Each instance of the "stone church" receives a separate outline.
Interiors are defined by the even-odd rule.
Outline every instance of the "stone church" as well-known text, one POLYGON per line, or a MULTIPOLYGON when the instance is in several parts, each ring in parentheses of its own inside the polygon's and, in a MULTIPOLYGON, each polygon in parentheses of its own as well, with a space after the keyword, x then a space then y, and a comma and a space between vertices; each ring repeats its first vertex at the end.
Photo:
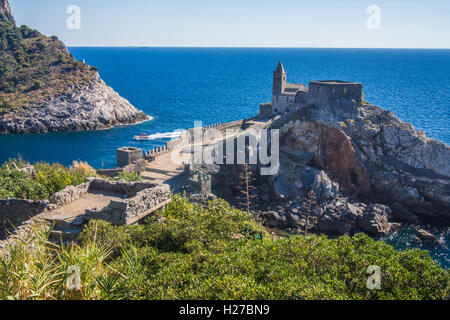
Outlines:
POLYGON ((311 81, 308 89, 304 84, 287 83, 287 74, 281 61, 279 61, 276 69, 273 73, 272 103, 260 104, 260 116, 270 116, 278 114, 282 114, 288 111, 309 105, 324 106, 336 99, 353 99, 360 107, 363 97, 362 88, 362 84, 337 80, 329 80, 311 81))

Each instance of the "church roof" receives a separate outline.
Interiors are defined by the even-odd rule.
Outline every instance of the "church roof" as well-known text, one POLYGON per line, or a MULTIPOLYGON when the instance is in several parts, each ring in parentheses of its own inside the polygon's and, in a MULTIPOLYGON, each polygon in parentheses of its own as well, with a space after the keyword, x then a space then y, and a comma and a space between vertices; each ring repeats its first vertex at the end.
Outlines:
POLYGON ((285 73, 285 70, 283 65, 281 61, 281 59, 278 64, 277 68, 275 72, 278 73, 285 73))

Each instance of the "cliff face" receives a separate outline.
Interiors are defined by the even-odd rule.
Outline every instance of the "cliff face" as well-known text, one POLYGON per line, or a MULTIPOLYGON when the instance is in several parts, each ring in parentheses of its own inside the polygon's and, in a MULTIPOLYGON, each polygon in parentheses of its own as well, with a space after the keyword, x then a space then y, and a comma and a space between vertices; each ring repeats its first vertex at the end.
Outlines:
MULTIPOLYGON (((375 235, 386 234, 396 225, 392 222, 412 223, 431 222, 448 225, 450 221, 450 148, 441 142, 427 138, 422 132, 414 130, 412 125, 401 121, 390 112, 371 105, 358 106, 352 99, 340 99, 329 103, 326 107, 304 106, 279 118, 275 118, 266 123, 267 128, 280 130, 280 164, 278 173, 273 176, 258 176, 258 167, 253 166, 251 175, 256 176, 253 185, 254 190, 252 206, 254 212, 264 219, 269 226, 292 230, 302 233, 306 231, 338 235, 360 231, 375 235), (308 210, 309 203, 314 203, 315 208, 308 210)), ((211 177, 211 192, 230 201, 239 197, 245 183, 242 179, 245 175, 237 165, 203 166, 191 169, 187 177, 211 177)))
MULTIPOLYGON (((323 205, 321 215, 316 226, 319 230, 331 227, 323 223, 327 216, 337 215, 337 222, 348 221, 353 213, 347 209, 343 211, 333 201, 342 198, 363 210, 366 206, 360 204, 380 203, 390 208, 382 210, 388 219, 404 222, 417 222, 421 219, 431 218, 438 223, 447 224, 450 220, 450 148, 441 142, 426 137, 423 132, 416 131, 411 124, 402 122, 390 112, 371 105, 363 105, 360 109, 354 101, 344 99, 335 101, 323 108, 308 106, 289 114, 274 122, 272 129, 277 128, 281 129, 281 165, 279 174, 274 179, 274 191, 279 177, 283 177, 284 189, 292 190, 288 198, 304 197, 307 192, 312 189, 320 196, 323 192, 318 188, 304 183, 311 171, 318 175, 320 170, 328 182, 336 185, 336 191, 321 198, 323 205), (300 158, 298 154, 307 155, 300 158)), ((318 179, 314 177, 309 180, 317 184, 318 179)), ((362 227, 356 223, 354 227, 362 227)))
POLYGON ((75 86, 68 92, 59 96, 33 103, 28 107, 22 108, 9 113, 0 118, 0 133, 14 133, 18 134, 29 133, 40 133, 66 131, 92 130, 112 127, 116 125, 131 124, 150 119, 145 114, 133 107, 130 103, 102 81, 97 73, 86 85, 75 86))
POLYGON ((101 80, 95 68, 76 61, 66 48, 64 44, 55 37, 47 37, 32 29, 25 26, 17 27, 11 14, 7 0, 0 0, 0 133, 42 133, 52 131, 83 130, 106 128, 120 124, 130 124, 149 119, 145 114, 137 110, 126 100, 122 98, 101 80))

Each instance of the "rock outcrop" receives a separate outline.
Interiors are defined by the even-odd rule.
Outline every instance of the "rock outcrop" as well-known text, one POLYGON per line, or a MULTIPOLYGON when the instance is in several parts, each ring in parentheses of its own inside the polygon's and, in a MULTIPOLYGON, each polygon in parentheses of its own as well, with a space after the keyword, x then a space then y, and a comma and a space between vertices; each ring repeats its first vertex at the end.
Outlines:
POLYGON ((30 106, 19 109, 4 115, 0 119, 0 133, 14 133, 18 134, 89 130, 108 128, 118 125, 127 125, 152 119, 131 105, 128 100, 124 99, 116 92, 111 87, 107 86, 97 73, 87 85, 75 85, 68 93, 46 100, 35 102, 30 106))
MULTIPOLYGON (((267 129, 280 129, 280 160, 278 174, 271 176, 258 176, 254 186, 256 197, 252 204, 254 213, 263 218, 269 226, 300 232, 315 232, 333 235, 350 234, 361 231, 374 235, 387 234, 395 222, 419 224, 423 221, 448 225, 450 216, 450 148, 441 142, 427 138, 422 132, 415 130, 412 125, 401 121, 390 112, 372 105, 364 104, 360 107, 352 99, 338 99, 330 102, 325 108, 305 104, 296 110, 267 122, 267 129), (307 208, 313 202, 313 208, 307 208)), ((242 175, 237 165, 202 166, 191 167, 188 176, 196 176, 199 172, 204 177, 211 176, 210 181, 203 181, 202 185, 210 187, 211 192, 232 202, 239 194, 239 187, 244 183, 239 179, 242 175)), ((258 168, 252 168, 253 172, 258 175, 258 168)))
POLYGON ((286 175, 291 179, 297 179, 290 168, 300 164, 324 170, 338 184, 341 192, 354 198, 368 202, 379 202, 394 208, 394 216, 406 222, 416 222, 417 216, 450 219, 450 148, 441 142, 426 137, 423 132, 414 130, 412 125, 401 121, 390 112, 371 105, 364 105, 358 109, 355 102, 354 107, 358 112, 348 112, 348 100, 334 101, 325 108, 305 107, 282 118, 272 127, 281 129, 281 150, 286 156, 281 162, 280 175, 286 175), (301 162, 291 160, 299 151, 311 153, 310 160, 301 162))
POLYGON ((151 119, 142 112, 138 110, 101 80, 96 68, 75 60, 61 41, 56 36, 46 37, 37 31, 26 26, 17 27, 7 0, 0 0, 0 73, 0 134, 14 133, 19 134, 102 129, 120 125, 132 124, 151 119))

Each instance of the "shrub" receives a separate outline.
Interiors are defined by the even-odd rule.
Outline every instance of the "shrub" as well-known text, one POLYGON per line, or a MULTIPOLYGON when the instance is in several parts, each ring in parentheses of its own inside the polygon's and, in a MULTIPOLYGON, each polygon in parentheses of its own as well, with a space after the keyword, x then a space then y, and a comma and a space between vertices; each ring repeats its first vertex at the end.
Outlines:
POLYGON ((72 168, 73 173, 78 174, 79 174, 84 177, 96 176, 96 170, 90 166, 87 162, 77 161, 73 161, 71 170, 72 168))
POLYGON ((39 80, 34 80, 32 85, 29 90, 30 90, 30 91, 39 89, 43 87, 43 82, 39 80))
POLYGON ((398 251, 383 242, 373 240, 363 234, 330 239, 324 236, 297 236, 272 239, 260 224, 254 222, 250 214, 234 209, 223 200, 213 200, 206 207, 190 203, 186 197, 175 196, 167 208, 149 219, 145 225, 115 227, 103 221, 91 221, 83 231, 79 243, 72 246, 57 246, 47 241, 50 232, 36 225, 31 236, 35 239, 33 249, 29 245, 30 238, 20 239, 16 245, 7 248, 9 254, 0 256, 0 299, 247 299, 446 299, 448 295, 450 277, 448 271, 444 270, 423 251, 417 250, 398 251), (372 265, 380 266, 382 274, 381 290, 371 290, 367 288, 367 268, 372 265), (76 266, 80 272, 80 287, 71 290, 66 286, 71 266, 76 266))
POLYGON ((51 164, 43 162, 33 164, 34 174, 30 175, 24 171, 16 170, 15 167, 19 169, 30 166, 30 164, 19 157, 18 159, 12 159, 5 163, 0 168, 0 198, 6 198, 11 197, 36 200, 47 199, 52 195, 70 185, 78 185, 84 182, 85 178, 91 175, 96 171, 86 163, 77 163, 77 167, 69 168, 57 163, 51 164))
POLYGON ((36 171, 36 175, 35 180, 45 187, 48 191, 49 195, 51 195, 63 189, 67 186, 72 185, 76 186, 84 182, 84 177, 80 174, 76 174, 72 173, 69 169, 57 163, 51 164, 42 162, 34 165, 36 171))

